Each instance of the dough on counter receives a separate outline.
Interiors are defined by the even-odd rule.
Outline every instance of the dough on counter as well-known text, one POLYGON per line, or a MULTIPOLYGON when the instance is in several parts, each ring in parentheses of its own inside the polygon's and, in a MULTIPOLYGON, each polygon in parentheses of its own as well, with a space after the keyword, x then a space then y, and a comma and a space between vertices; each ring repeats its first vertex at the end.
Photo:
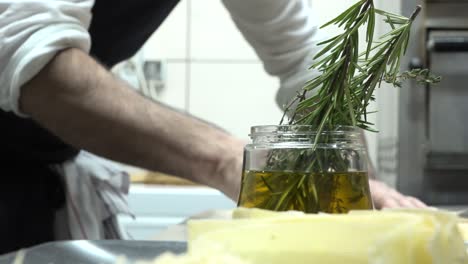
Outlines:
POLYGON ((359 264, 364 263, 377 264, 395 264, 432 263, 449 264, 468 263, 465 245, 458 228, 459 219, 455 214, 443 211, 423 210, 358 211, 340 215, 321 214, 279 213, 275 212, 241 208, 233 214, 235 220, 196 220, 188 222, 189 252, 201 252, 206 244, 211 242, 224 249, 224 251, 243 258, 254 264, 280 264, 284 263, 293 264, 321 263, 334 264, 359 264))

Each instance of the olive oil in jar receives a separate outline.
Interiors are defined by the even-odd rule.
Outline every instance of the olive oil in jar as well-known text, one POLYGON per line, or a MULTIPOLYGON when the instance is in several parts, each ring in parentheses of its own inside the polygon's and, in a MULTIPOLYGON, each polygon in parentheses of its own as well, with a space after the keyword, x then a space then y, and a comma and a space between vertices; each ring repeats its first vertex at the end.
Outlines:
POLYGON ((241 190, 238 206, 253 208, 259 208, 278 211, 294 210, 301 211, 308 213, 316 213, 320 212, 331 213, 346 213, 351 210, 366 209, 372 209, 373 206, 369 188, 368 177, 366 172, 347 172, 339 173, 335 172, 325 173, 309 173, 274 171, 245 171, 243 175, 241 190))

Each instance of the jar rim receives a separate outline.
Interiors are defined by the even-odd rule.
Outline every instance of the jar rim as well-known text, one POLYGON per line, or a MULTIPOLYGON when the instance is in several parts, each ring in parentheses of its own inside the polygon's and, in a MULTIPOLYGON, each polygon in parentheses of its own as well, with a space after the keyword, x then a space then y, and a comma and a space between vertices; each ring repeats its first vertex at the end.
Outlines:
POLYGON ((315 126, 305 125, 265 125, 263 126, 253 126, 249 135, 252 140, 252 144, 257 146, 264 145, 276 145, 278 146, 287 144, 288 146, 292 144, 296 146, 313 145, 323 147, 357 147, 361 148, 363 146, 361 129, 353 126, 336 126, 332 131, 330 129, 323 131, 319 134, 315 126))
MULTIPOLYGON (((249 136, 258 136, 268 134, 291 134, 312 135, 317 135, 317 130, 316 126, 306 125, 259 125, 257 126, 252 126, 249 136)), ((321 134, 325 134, 332 135, 348 133, 360 133, 360 127, 339 125, 335 129, 331 130, 330 129, 321 131, 321 134)))

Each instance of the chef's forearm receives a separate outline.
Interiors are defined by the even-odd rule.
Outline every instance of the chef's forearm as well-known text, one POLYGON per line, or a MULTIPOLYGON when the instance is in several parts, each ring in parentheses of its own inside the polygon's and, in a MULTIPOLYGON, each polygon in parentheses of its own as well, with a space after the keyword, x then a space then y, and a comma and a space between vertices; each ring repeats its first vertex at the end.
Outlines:
POLYGON ((20 100, 21 110, 67 142, 75 146, 115 160, 146 168, 176 175, 226 191, 233 198, 236 194, 238 187, 225 185, 235 185, 240 173, 241 144, 229 135, 202 122, 147 100, 133 91, 123 82, 118 80, 86 54, 76 49, 71 49, 61 52, 33 79, 23 87, 20 100))

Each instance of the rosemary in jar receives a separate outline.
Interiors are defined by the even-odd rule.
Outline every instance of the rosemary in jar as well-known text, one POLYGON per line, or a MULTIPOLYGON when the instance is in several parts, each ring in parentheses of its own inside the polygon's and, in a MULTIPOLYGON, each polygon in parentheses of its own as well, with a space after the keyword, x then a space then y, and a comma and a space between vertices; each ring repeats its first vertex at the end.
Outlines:
POLYGON ((252 143, 246 146, 244 156, 244 170, 238 206, 253 207, 279 211, 292 210, 302 211, 309 213, 325 212, 330 213, 345 213, 351 210, 372 208, 372 200, 370 195, 366 164, 366 156, 364 147, 362 143, 359 130, 351 127, 339 127, 332 131, 323 131, 319 138, 315 130, 310 126, 258 126, 252 128, 252 143))

